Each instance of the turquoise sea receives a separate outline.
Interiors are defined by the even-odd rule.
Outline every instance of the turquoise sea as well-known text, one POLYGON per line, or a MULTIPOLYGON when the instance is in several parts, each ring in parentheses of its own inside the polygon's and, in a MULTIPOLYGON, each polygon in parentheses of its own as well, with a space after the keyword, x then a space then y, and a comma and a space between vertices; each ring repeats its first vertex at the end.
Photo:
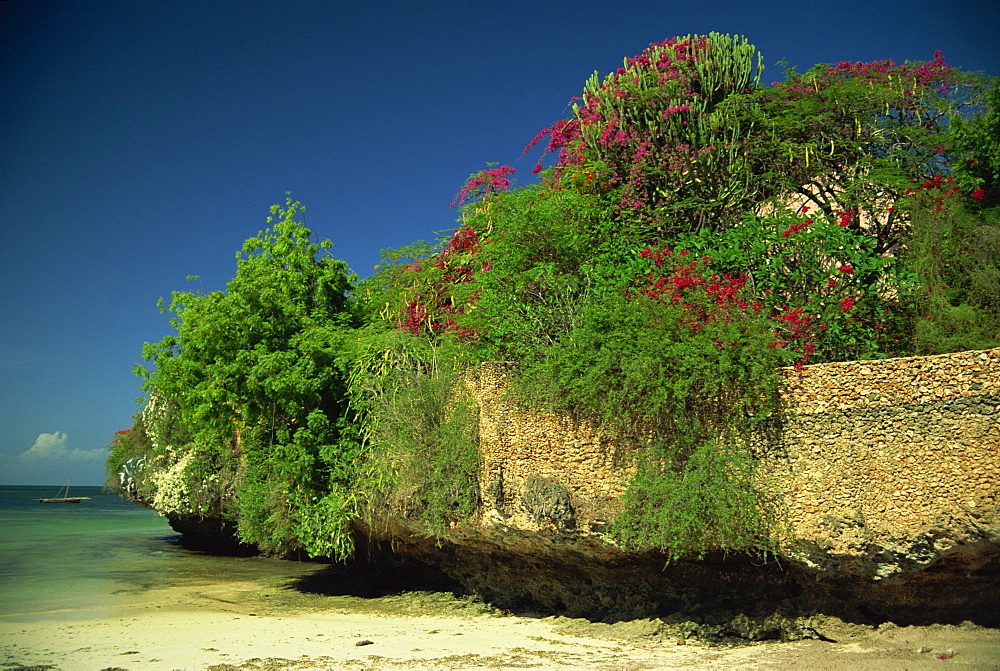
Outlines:
POLYGON ((107 606, 115 592, 130 587, 142 573, 154 566, 157 554, 174 551, 171 537, 175 535, 163 517, 96 487, 73 487, 70 495, 91 497, 77 504, 62 503, 42 504, 37 499, 58 496, 58 487, 44 488, 17 486, 0 486, 0 617, 65 614, 107 606))
POLYGON ((221 584, 241 580, 253 582, 292 578, 303 573, 301 564, 249 557, 220 557, 185 548, 164 517, 96 487, 73 487, 69 495, 91 497, 79 503, 40 503, 37 499, 58 496, 58 487, 0 486, 0 618, 8 620, 31 620, 41 618, 80 618, 97 616, 129 601, 141 598, 144 591, 173 586, 221 584))

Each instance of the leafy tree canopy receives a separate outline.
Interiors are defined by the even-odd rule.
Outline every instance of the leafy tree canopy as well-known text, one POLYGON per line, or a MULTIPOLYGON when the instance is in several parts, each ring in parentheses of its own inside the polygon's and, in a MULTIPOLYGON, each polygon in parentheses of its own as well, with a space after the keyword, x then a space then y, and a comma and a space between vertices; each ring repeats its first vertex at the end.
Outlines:
POLYGON ((178 404, 193 441, 190 448, 198 457, 190 475, 193 479, 219 468, 232 470, 227 486, 236 488, 237 514, 242 539, 273 549, 303 545, 316 555, 338 550, 330 545, 330 531, 319 531, 326 523, 343 524, 345 520, 325 519, 346 506, 352 455, 356 452, 345 394, 352 329, 358 325, 348 294, 356 281, 344 262, 329 255, 330 241, 317 242, 301 220, 304 207, 288 198, 284 207, 273 206, 268 222, 273 226, 247 241, 237 256, 237 271, 224 292, 201 293, 175 292, 168 307, 177 334, 144 348, 144 354, 156 367, 144 373, 148 391, 178 404))

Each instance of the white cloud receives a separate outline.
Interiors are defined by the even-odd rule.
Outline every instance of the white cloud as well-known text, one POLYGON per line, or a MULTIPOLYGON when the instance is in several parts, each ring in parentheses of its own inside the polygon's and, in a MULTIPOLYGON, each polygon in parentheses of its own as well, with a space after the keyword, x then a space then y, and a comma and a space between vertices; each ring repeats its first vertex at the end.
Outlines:
POLYGON ((78 464, 83 462, 102 461, 107 457, 107 450, 103 448, 84 450, 70 447, 68 443, 68 434, 61 432, 53 433, 40 433, 31 448, 15 457, 18 461, 33 463, 46 462, 78 464))
POLYGON ((40 433, 29 449, 0 450, 0 483, 7 485, 62 485, 69 476, 75 485, 101 485, 105 480, 104 463, 108 453, 107 448, 89 449, 77 449, 72 447, 70 437, 64 432, 40 433))

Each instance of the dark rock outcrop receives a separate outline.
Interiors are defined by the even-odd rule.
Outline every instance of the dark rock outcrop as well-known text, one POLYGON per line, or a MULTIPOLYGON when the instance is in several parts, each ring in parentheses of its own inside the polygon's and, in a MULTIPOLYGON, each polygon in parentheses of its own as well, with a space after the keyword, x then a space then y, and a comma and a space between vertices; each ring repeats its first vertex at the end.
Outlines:
POLYGON ((659 553, 626 553, 582 533, 527 532, 506 528, 456 530, 445 540, 418 535, 398 520, 376 528, 357 525, 364 537, 390 543, 394 555, 436 566, 470 592, 503 609, 537 611, 609 622, 652 617, 695 622, 702 636, 787 639, 819 637, 812 622, 817 616, 870 625, 890 621, 900 625, 971 622, 985 626, 1000 627, 1000 547, 970 547, 949 554, 912 575, 874 582, 842 563, 839 570, 825 574, 786 559, 714 554, 699 560, 669 562, 659 553))

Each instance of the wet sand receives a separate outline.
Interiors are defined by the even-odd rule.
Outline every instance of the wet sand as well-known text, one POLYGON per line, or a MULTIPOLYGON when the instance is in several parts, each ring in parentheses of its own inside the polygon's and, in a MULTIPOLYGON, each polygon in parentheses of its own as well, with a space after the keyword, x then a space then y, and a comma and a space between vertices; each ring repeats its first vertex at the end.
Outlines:
POLYGON ((671 638, 656 622, 642 621, 604 625, 583 620, 504 613, 478 601, 435 592, 412 592, 373 598, 308 594, 284 584, 234 583, 172 586, 126 595, 108 611, 71 610, 0 618, 0 655, 4 669, 53 668, 66 671, 108 669, 150 670, 195 669, 463 669, 494 668, 643 670, 648 669, 938 669, 947 667, 1000 670, 1000 631, 970 625, 897 628, 889 624, 876 629, 853 625, 833 626, 838 642, 810 641, 722 646, 671 638))

